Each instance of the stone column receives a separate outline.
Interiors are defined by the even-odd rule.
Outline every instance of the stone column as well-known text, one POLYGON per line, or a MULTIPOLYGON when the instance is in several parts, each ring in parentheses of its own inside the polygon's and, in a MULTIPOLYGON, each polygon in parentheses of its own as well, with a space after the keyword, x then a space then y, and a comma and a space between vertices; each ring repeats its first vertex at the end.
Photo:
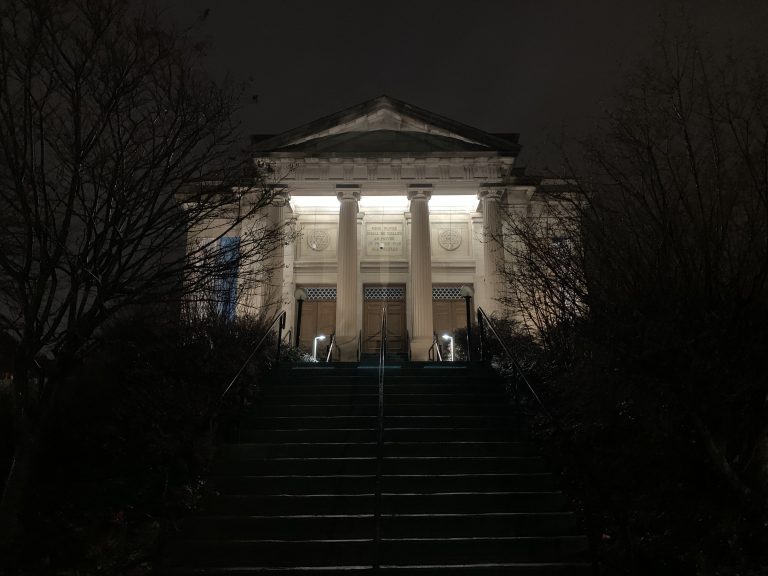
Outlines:
POLYGON ((499 301, 505 294, 505 288, 504 279, 500 272, 504 264, 504 253, 502 245, 502 217, 500 203, 505 189, 499 185, 482 185, 478 197, 482 200, 483 218, 484 266, 484 283, 485 301, 484 308, 488 314, 501 310, 502 306, 499 301))
POLYGON ((337 258, 336 342, 339 349, 342 361, 357 361, 358 335, 357 307, 358 299, 362 296, 358 292, 358 276, 359 268, 357 238, 357 221, 358 203, 360 196, 359 185, 337 185, 337 196, 340 202, 340 207, 338 225, 337 258))
POLYGON ((410 296, 412 303, 411 359, 415 361, 428 361, 428 352, 433 340, 432 279, 431 249, 429 211, 428 202, 431 196, 431 185, 411 185, 409 187, 408 198, 410 202, 411 223, 410 244, 410 269, 411 283, 410 296))
MULTIPOLYGON (((283 280, 283 271, 285 267, 285 246, 281 241, 274 249, 266 263, 267 280, 266 285, 262 287, 264 297, 263 306, 267 306, 268 318, 281 311, 285 305, 282 292, 283 280)), ((284 190, 275 196, 269 208, 269 214, 266 224, 267 231, 275 232, 284 227, 285 213, 289 210, 290 194, 284 190)))
MULTIPOLYGON (((253 268, 239 271, 238 278, 238 316, 245 315, 271 317, 282 308, 281 287, 283 282, 282 271, 284 264, 284 248, 282 243, 276 243, 261 263, 250 263, 253 268)), ((272 201, 269 205, 263 206, 244 219, 239 230, 242 246, 249 246, 254 240, 274 231, 282 226, 284 208, 290 200, 290 194, 281 187, 274 194, 272 201)), ((254 193, 242 197, 243 209, 251 211, 259 200, 254 193)))

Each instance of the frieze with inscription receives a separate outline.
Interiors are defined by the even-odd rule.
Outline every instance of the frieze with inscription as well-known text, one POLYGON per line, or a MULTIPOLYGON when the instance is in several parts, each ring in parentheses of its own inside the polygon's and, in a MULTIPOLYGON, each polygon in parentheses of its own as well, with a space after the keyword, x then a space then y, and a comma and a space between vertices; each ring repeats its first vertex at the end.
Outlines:
POLYGON ((366 256, 404 256, 403 226, 402 222, 382 223, 371 222, 366 224, 366 256))

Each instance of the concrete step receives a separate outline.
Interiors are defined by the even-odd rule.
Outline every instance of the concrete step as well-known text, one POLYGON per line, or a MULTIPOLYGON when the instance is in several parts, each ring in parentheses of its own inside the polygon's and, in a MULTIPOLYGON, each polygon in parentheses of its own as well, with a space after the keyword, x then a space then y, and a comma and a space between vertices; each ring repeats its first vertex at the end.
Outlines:
POLYGON ((218 540, 183 540, 174 543, 167 554, 167 566, 184 566, 197 569, 209 568, 262 567, 277 568, 370 566, 374 550, 374 545, 372 539, 322 539, 298 541, 288 541, 276 539, 255 539, 241 540, 222 539, 218 540))
POLYGON ((343 442, 347 443, 366 442, 377 442, 377 428, 327 428, 323 429, 313 428, 272 429, 258 428, 245 428, 240 431, 240 440, 244 442, 322 442, 343 442))
MULTIPOLYGON (((331 428, 370 428, 375 429, 377 425, 377 417, 373 415, 319 415, 270 416, 247 413, 242 416, 240 425, 244 429, 279 429, 314 428, 318 429, 331 428)), ((390 429, 401 428, 480 428, 487 427, 498 428, 510 426, 510 417, 496 416, 446 414, 434 415, 385 415, 384 422, 385 427, 390 429)))
POLYGON ((382 494, 382 512, 388 514, 474 514, 488 512, 559 512, 564 510, 567 505, 567 500, 561 492, 554 491, 550 492, 498 492, 474 493, 464 492, 442 493, 382 494))
POLYGON ((484 513, 473 512, 469 513, 409 514, 382 515, 382 537, 437 538, 464 538, 503 536, 560 536, 579 535, 583 533, 573 514, 569 512, 494 512, 484 513))
MULTIPOLYGON (((382 493, 382 514, 473 514, 489 512, 562 512, 568 502, 560 491, 545 492, 494 492, 478 493, 464 492, 442 493, 382 493)), ((223 494, 213 497, 204 507, 213 515, 259 515, 264 516, 349 514, 371 514, 375 512, 375 494, 323 494, 304 494, 257 495, 251 494, 223 494)))
POLYGON ((595 576, 591 565, 585 562, 531 562, 483 563, 470 562, 457 566, 436 564, 427 566, 421 565, 412 566, 406 565, 395 566, 397 565, 382 566, 378 573, 395 576, 595 576))
POLYGON ((191 540, 232 539, 240 540, 251 539, 302 540, 313 539, 323 539, 334 540, 353 539, 374 534, 374 514, 334 514, 330 515, 300 514, 279 516, 271 515, 229 515, 223 514, 194 517, 187 520, 182 527, 184 537, 191 540))
POLYGON ((252 476, 259 475, 282 476, 304 475, 313 476, 333 476, 366 475, 376 474, 376 457, 320 458, 300 458, 285 458, 242 460, 236 459, 220 460, 214 463, 211 471, 211 475, 237 475, 252 476))
POLYGON ((529 536, 523 537, 507 536, 502 537, 452 538, 407 538, 383 539, 381 545, 381 565, 412 565, 416 563, 420 565, 464 565, 482 559, 484 563, 537 562, 558 560, 563 561, 583 561, 589 546, 584 536, 529 536))
MULTIPOLYGON (((232 459, 220 460, 212 466, 212 474, 269 475, 364 475, 376 473, 376 457, 352 456, 332 458, 312 457, 282 457, 266 459, 232 459)), ((548 468, 543 459, 536 457, 387 457, 382 462, 383 473, 389 475, 400 475, 415 474, 422 475, 547 472, 548 468)))
POLYGON ((224 494, 246 494, 263 495, 328 493, 349 494, 369 494, 375 492, 375 475, 361 475, 331 476, 298 474, 289 476, 259 475, 250 476, 234 475, 211 476, 207 480, 208 486, 214 491, 224 494))
MULTIPOLYGON (((382 538, 456 538, 514 536, 559 536, 580 535, 581 529, 573 514, 568 512, 536 512, 508 513, 495 512, 489 513, 437 514, 382 514, 382 538)), ((184 523, 183 532, 186 539, 267 539, 290 540, 323 539, 353 539, 374 534, 374 514, 333 515, 297 514, 281 516, 247 515, 210 515, 190 518, 184 523)))
MULTIPOLYGON (((458 381, 448 378, 437 378, 429 380, 417 379, 406 384, 402 383, 400 379, 390 382, 385 382, 384 387, 385 399, 391 395, 432 394, 484 394, 497 395, 503 392, 501 386, 495 382, 487 382, 467 381, 463 378, 458 381)), ((326 380, 310 380, 305 381, 292 380, 265 386, 263 390, 264 396, 277 395, 293 396, 334 394, 347 395, 365 394, 378 396, 378 386, 375 380, 366 380, 362 381, 355 379, 345 383, 344 379, 326 380)))
MULTIPOLYGON (((548 473, 523 474, 403 475, 382 476, 382 491, 392 493, 491 492, 518 491, 551 491, 557 488, 556 478, 548 473)), ((308 476, 304 475, 284 476, 250 476, 230 475, 209 477, 207 481, 210 488, 218 493, 229 494, 301 494, 324 493, 361 494, 373 493, 375 489, 375 475, 345 476, 308 476)))
MULTIPOLYGON (((587 547, 586 538, 577 536, 551 536, 517 537, 494 538, 416 539, 381 539, 381 557, 383 566, 424 565, 464 566, 481 558, 484 564, 547 562, 558 560, 562 562, 583 560, 587 547)), ((200 568, 219 566, 251 566, 255 564, 267 567, 312 567, 363 566, 370 562, 374 549, 374 541, 367 539, 286 541, 273 539, 263 540, 256 539, 238 540, 223 539, 182 541, 175 544, 170 561, 200 568)))
POLYGON ((340 576, 384 574, 394 576, 568 576, 594 576, 594 571, 590 564, 583 562, 527 562, 523 563, 469 563, 458 566, 435 565, 399 566, 383 566, 377 571, 370 565, 335 567, 331 566, 315 567, 302 567, 294 569, 238 566, 234 567, 220 566, 208 567, 167 567, 160 570, 161 574, 167 576, 283 576, 290 571, 303 576, 340 576))
POLYGON ((470 474, 493 473, 518 473, 547 472, 548 468, 542 458, 538 457, 429 457, 415 456, 413 457, 395 457, 385 458, 383 462, 383 473, 390 475, 417 474, 421 475, 430 474, 470 474))
MULTIPOLYGON (((321 457, 328 458, 339 457, 368 456, 375 457, 377 453, 377 442, 355 443, 347 442, 324 443, 320 442, 286 443, 241 443, 222 446, 220 453, 222 458, 250 459, 292 457, 321 457)), ((467 456, 538 456, 538 450, 533 444, 525 442, 512 442, 494 441, 478 442, 447 441, 443 442, 384 442, 382 448, 384 457, 413 456, 436 457, 467 456)))
POLYGON ((329 494, 269 495, 265 496, 255 495, 222 494, 207 502, 205 508, 211 515, 249 515, 272 516, 299 515, 347 515, 374 514, 374 494, 344 494, 334 493, 329 494))
MULTIPOLYGON (((409 405, 456 404, 464 405, 471 404, 494 405, 503 405, 508 404, 506 395, 499 393, 482 393, 463 390, 455 392, 415 393, 385 393, 385 407, 404 404, 409 405)), ((306 405, 374 404, 378 404, 378 394, 374 391, 366 391, 359 392, 329 392, 319 393, 271 392, 263 396, 260 401, 264 406, 283 405, 306 405)))
MULTIPOLYGON (((478 441, 519 440, 523 435, 519 429, 508 425, 504 427, 459 428, 449 427, 411 428, 405 427, 389 428, 384 431, 384 441, 401 442, 478 441)), ((375 442, 377 438, 376 428, 351 428, 331 429, 305 428, 283 429, 245 428, 240 432, 240 440, 244 442, 338 442, 375 442)))
MULTIPOLYGON (((488 404, 472 403, 468 404, 450 403, 397 404, 387 403, 384 410, 386 416, 459 416, 463 417, 476 416, 501 416, 513 414, 513 408, 505 404, 488 404)), ((265 405, 255 412, 271 417, 288 416, 374 416, 378 414, 378 403, 367 404, 361 403, 344 403, 340 404, 312 405, 308 404, 277 404, 265 405)))

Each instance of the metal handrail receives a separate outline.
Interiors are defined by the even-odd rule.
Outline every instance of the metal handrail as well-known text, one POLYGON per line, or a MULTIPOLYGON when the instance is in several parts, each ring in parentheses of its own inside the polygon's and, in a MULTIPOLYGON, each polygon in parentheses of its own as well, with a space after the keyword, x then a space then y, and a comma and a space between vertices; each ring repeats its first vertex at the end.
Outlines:
POLYGON ((377 458, 375 492, 375 546, 374 569, 378 574, 380 564, 381 534, 381 493, 383 461, 384 412, 384 378, 387 341, 387 308, 385 303, 382 308, 381 329, 382 338, 380 343, 378 377, 378 402, 377 425, 377 458))
POLYGON ((434 360, 435 352, 439 362, 443 361, 440 348, 439 340, 437 336, 437 333, 433 331, 433 339, 431 347, 428 350, 428 356, 434 360))
POLYGON ((410 338, 409 332, 406 328, 406 352, 408 361, 412 360, 411 359, 410 338))
POLYGON ((331 335, 330 341, 328 346, 328 350, 326 358, 326 363, 329 363, 331 361, 333 349, 336 342, 335 330, 331 335))
MULTIPOLYGON (((480 333, 480 356, 481 360, 485 360, 486 352, 485 337, 485 328, 488 327, 499 343, 507 357, 512 364, 515 375, 525 384, 532 396, 536 401, 543 412, 552 421, 556 422, 555 418, 545 406, 533 387, 528 380, 517 361, 503 341, 494 327, 489 317, 481 307, 477 308, 477 316, 480 333)), ((517 386, 517 380, 514 385, 517 386)), ((517 398, 517 391, 515 395, 517 398)))
POLYGON ((262 346, 271 332, 276 323, 278 324, 278 331, 277 344, 276 359, 279 363, 282 343, 282 331, 285 327, 287 314, 286 310, 281 310, 272 321, 269 326, 248 357, 232 379, 220 397, 219 402, 222 402, 224 398, 245 370, 262 346))

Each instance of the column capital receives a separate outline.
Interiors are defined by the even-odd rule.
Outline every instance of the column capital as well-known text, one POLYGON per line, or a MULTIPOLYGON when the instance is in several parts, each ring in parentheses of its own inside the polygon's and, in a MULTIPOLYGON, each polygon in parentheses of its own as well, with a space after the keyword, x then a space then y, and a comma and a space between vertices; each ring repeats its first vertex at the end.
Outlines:
POLYGON ((478 193, 478 199, 486 199, 496 201, 500 200, 506 192, 506 189, 504 185, 500 183, 484 183, 480 185, 478 193))
POLYGON ((360 190, 360 186, 355 184, 337 184, 336 189, 337 197, 339 201, 348 200, 353 200, 356 202, 360 200, 361 195, 360 190))
POLYGON ((273 195, 272 204, 278 207, 286 206, 290 201, 291 197, 289 190, 284 186, 276 186, 273 191, 274 197, 273 195))
POLYGON ((431 198, 432 188, 432 184, 411 184, 408 186, 407 197, 409 201, 418 200, 427 200, 427 201, 431 198))

